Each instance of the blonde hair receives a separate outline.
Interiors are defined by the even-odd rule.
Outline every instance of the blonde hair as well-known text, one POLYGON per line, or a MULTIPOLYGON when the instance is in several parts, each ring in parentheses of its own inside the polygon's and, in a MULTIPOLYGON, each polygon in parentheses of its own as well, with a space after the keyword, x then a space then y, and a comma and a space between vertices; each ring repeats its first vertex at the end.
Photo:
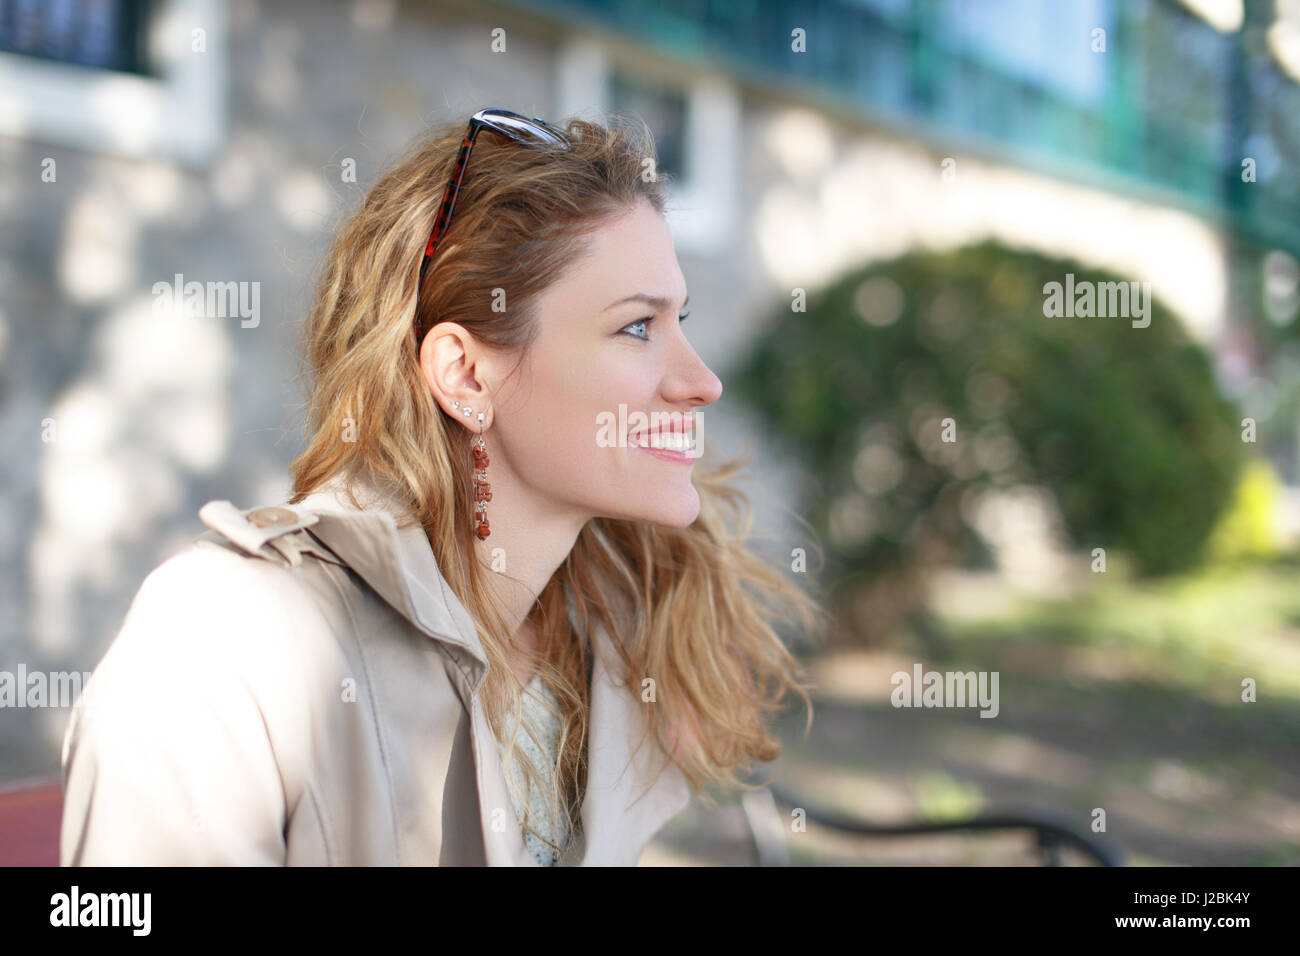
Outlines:
MULTIPOLYGON (((372 186, 360 207, 343 222, 319 268, 315 295, 304 327, 303 360, 312 380, 308 396, 308 447, 292 464, 294 504, 335 476, 342 476, 355 505, 355 477, 394 489, 428 536, 439 570, 474 619, 490 668, 480 693, 497 739, 507 712, 520 714, 522 688, 508 665, 512 639, 485 585, 489 573, 474 555, 471 433, 437 405, 419 367, 413 319, 418 307, 427 330, 439 321, 454 320, 488 346, 522 355, 537 334, 536 297, 560 277, 590 232, 643 199, 664 211, 666 175, 643 176, 655 146, 644 122, 605 125, 573 118, 561 127, 571 143, 569 151, 521 146, 486 130, 478 136, 453 218, 416 299, 419 264, 467 124, 453 123, 425 134, 372 186), (508 290, 509 312, 492 311, 493 289, 508 290)), ((656 700, 647 708, 646 732, 680 766, 697 798, 705 781, 731 789, 750 789, 737 773, 748 760, 773 761, 782 747, 765 723, 792 690, 803 698, 812 721, 811 688, 774 626, 780 619, 799 623, 808 637, 825 619, 818 605, 776 567, 767 565, 745 544, 753 521, 747 496, 727 483, 742 465, 734 459, 707 474, 694 473, 702 510, 686 529, 600 517, 589 520, 528 616, 539 632, 539 654, 529 656, 559 704, 558 793, 548 790, 525 760, 524 772, 576 834, 586 785, 591 653, 588 622, 600 619, 622 659, 628 689, 640 699, 643 678, 653 677, 656 700)))

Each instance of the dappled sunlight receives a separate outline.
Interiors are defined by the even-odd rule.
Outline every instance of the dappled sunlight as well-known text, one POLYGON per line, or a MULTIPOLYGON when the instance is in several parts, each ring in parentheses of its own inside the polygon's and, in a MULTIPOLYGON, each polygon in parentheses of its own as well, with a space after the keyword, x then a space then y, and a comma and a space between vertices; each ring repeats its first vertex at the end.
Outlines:
POLYGON ((1045 489, 1032 486, 1017 486, 1004 489, 991 488, 967 493, 962 502, 964 516, 989 547, 1006 583, 1022 593, 1059 594, 1068 593, 1071 579, 1086 569, 1086 561, 1068 550, 1068 533, 1053 496, 1045 489))
MULTIPOLYGON (((819 700, 813 732, 806 743, 792 721, 775 775, 778 783, 826 808, 880 825, 949 816, 935 809, 949 803, 954 817, 981 812, 1044 812, 1072 821, 1076 832, 1088 834, 1094 807, 1106 809, 1107 829, 1095 837, 1125 853, 1130 864, 1212 862, 1218 865, 1243 865, 1274 851, 1278 842, 1295 841, 1300 820, 1300 781, 1278 764, 1269 773, 1266 753, 1248 760, 1231 753, 1220 760, 1203 737, 1195 761, 1176 756, 1198 746, 1196 735, 1170 736, 1157 718, 1136 725, 1096 719, 1101 711, 1069 719, 1053 712, 1049 702, 1037 701, 1027 710, 1006 696, 1002 720, 981 721, 974 715, 941 711, 895 712, 877 703, 856 707, 819 700)), ((934 838, 908 840, 911 864, 932 863, 944 852, 934 838)), ((874 861, 881 848, 873 840, 866 857, 874 861)), ((979 842, 975 834, 963 834, 962 843, 979 842)), ((894 847, 894 839, 878 843, 894 847)))
POLYGON ((138 218, 130 204, 123 201, 121 195, 105 191, 83 192, 74 202, 64 224, 64 235, 57 266, 61 290, 70 300, 83 305, 102 303, 125 293, 137 281, 139 264, 137 252, 139 229, 138 218))
POLYGON ((1230 33, 1240 29, 1244 18, 1243 4, 1247 0, 1178 0, 1186 7, 1201 17, 1221 33, 1230 33))
POLYGON ((293 22, 277 21, 265 25, 257 31, 261 55, 254 86, 260 105, 274 112, 284 113, 298 106, 302 95, 302 70, 297 61, 303 51, 302 27, 293 22))
MULTIPOLYGON (((979 764, 984 770, 999 773, 1009 777, 1024 777, 1050 781, 1053 786, 1077 788, 1085 784, 1092 770, 1088 760, 1081 755, 1021 733, 994 728, 990 730, 956 727, 947 731, 934 753, 956 763, 967 761, 972 753, 979 753, 979 764)), ((995 720, 986 723, 996 724, 995 720)))
POLYGON ((335 195, 324 184, 319 174, 314 170, 299 169, 288 172, 280 181, 276 190, 276 199, 278 211, 287 223, 303 234, 316 234, 325 223, 334 208, 335 195))
POLYGON ((1205 341, 1213 338, 1223 326, 1228 284, 1222 243, 1212 228, 1190 214, 960 154, 955 155, 951 182, 941 178, 943 158, 918 144, 883 134, 860 134, 835 155, 816 188, 803 182, 826 163, 823 146, 795 148, 774 145, 790 125, 811 125, 778 111, 762 141, 788 175, 770 181, 757 198, 754 229, 763 261, 774 286, 791 288, 825 281, 862 262, 896 256, 918 248, 943 250, 991 238, 1016 246, 1079 259, 1083 264, 1111 269, 1133 281, 1151 281, 1152 291, 1185 318, 1192 333, 1205 341))
POLYGON ((997 647, 999 654, 1030 663, 1030 651, 1043 660, 1043 669, 1105 683, 1122 682, 1170 688, 1217 706, 1240 706, 1241 678, 1267 679, 1272 696, 1300 699, 1300 615, 1291 571, 1285 568, 1247 567, 1203 571, 1155 583, 1127 581, 1114 568, 1105 575, 1088 573, 1086 561, 1080 558, 1069 597, 1056 601, 1027 596, 1017 583, 992 573, 948 571, 931 588, 931 607, 953 633, 997 647))
POLYGON ((1276 821, 1244 821, 1239 801, 1229 799, 1215 806, 1204 804, 1182 806, 1152 791, 1148 786, 1120 781, 1106 781, 1101 792, 1111 810, 1109 830, 1113 838, 1147 854, 1158 855, 1174 864, 1247 865, 1275 840, 1287 838, 1276 828, 1276 821))
POLYGON ((352 0, 349 10, 351 21, 355 27, 373 31, 388 30, 395 24, 398 7, 397 0, 352 0))
POLYGON ((1275 826, 1283 833, 1285 839, 1300 843, 1300 797, 1288 799, 1275 791, 1267 790, 1253 795, 1240 810, 1255 826, 1275 826))
MULTIPOLYGON (((1096 837, 1125 853, 1130 863, 1244 865, 1295 854, 1300 832, 1300 781, 1294 771, 1295 700, 1300 697, 1300 604, 1287 566, 1249 565, 1190 573, 1154 584, 1089 573, 1080 561, 1071 598, 1037 599, 999 574, 951 571, 937 577, 931 589, 945 654, 922 648, 909 632, 890 648, 830 650, 806 662, 814 684, 814 725, 806 742, 800 720, 787 723, 778 781, 867 821, 884 823, 925 817, 922 782, 932 772, 980 797, 978 810, 1035 809, 1064 815, 1086 834, 1094 807, 1107 810, 1107 831, 1096 837), (980 719, 974 708, 894 708, 892 675, 910 672, 918 661, 927 671, 999 672, 1000 711, 996 719, 980 719), (1241 677, 1253 675, 1260 687, 1260 703, 1241 702, 1241 677), (1249 749, 1238 746, 1245 720, 1251 729, 1249 749)), ((933 862, 943 851, 925 841, 912 842, 913 862, 933 862)))
POLYGON ((820 808, 837 810, 857 816, 867 815, 878 822, 897 822, 911 819, 917 811, 914 798, 901 774, 894 768, 885 768, 878 772, 865 771, 859 768, 836 767, 810 761, 803 757, 792 755, 781 759, 779 780, 816 799, 820 808))
POLYGON ((1150 769, 1147 785, 1153 794, 1162 798, 1190 804, 1208 800, 1225 800, 1233 795, 1233 789, 1222 776, 1213 776, 1180 760, 1169 758, 1156 758, 1150 769))
POLYGON ((125 521, 132 493, 125 479, 111 463, 113 436, 122 432, 123 407, 113 402, 106 388, 84 382, 67 390, 50 408, 50 423, 54 429, 41 465, 41 486, 58 506, 50 521, 76 530, 86 543, 101 542, 125 521))
POLYGON ((136 77, 118 76, 108 76, 97 79, 88 99, 93 109, 103 115, 113 117, 113 122, 108 127, 108 134, 112 137, 114 147, 129 153, 143 153, 159 136, 160 112, 154 107, 159 94, 136 77))
POLYGON ((174 164, 153 160, 149 160, 107 167, 102 188, 111 190, 129 204, 132 213, 143 221, 151 223, 173 223, 188 216, 196 218, 202 215, 204 208, 195 203, 197 190, 187 188, 183 174, 174 164))
POLYGON ((49 410, 50 433, 40 462, 39 515, 28 558, 32 584, 31 623, 34 645, 46 653, 65 653, 76 647, 80 630, 78 595, 88 592, 109 593, 121 585, 116 552, 149 537, 157 523, 184 505, 186 486, 197 476, 218 467, 227 454, 232 425, 228 394, 233 358, 222 320, 157 309, 151 296, 138 296, 108 316, 93 345, 91 372, 63 392, 49 410))
POLYGON ((888 704, 891 691, 890 676, 897 671, 910 671, 915 657, 901 652, 889 651, 846 650, 842 652, 815 656, 807 665, 816 685, 816 696, 819 701, 849 704, 888 704))
POLYGON ((825 258, 823 239, 815 219, 810 213, 811 200, 789 184, 776 184, 767 188, 758 202, 755 218, 760 225, 757 231, 757 241, 769 263, 781 263, 781 268, 771 267, 778 279, 797 277, 825 282, 835 275, 840 267, 825 258))
POLYGON ((244 206, 252 197, 259 183, 263 181, 273 162, 272 150, 264 137, 250 132, 237 131, 213 168, 210 180, 212 193, 218 204, 227 209, 235 209, 244 206))
MULTIPOLYGON (((46 405, 50 426, 39 463, 37 519, 26 548, 32 595, 26 611, 33 651, 66 655, 83 644, 86 608, 126 588, 122 549, 148 547, 160 557, 192 540, 192 530, 159 531, 159 524, 189 507, 195 476, 209 474, 226 465, 236 420, 231 388, 235 359, 231 330, 241 328, 241 318, 193 314, 153 292, 159 282, 256 283, 260 275, 238 274, 264 255, 261 242, 283 242, 286 236, 318 236, 341 201, 318 169, 289 159, 294 143, 284 126, 244 120, 225 139, 210 168, 197 176, 166 156, 151 153, 164 94, 140 78, 122 74, 97 79, 86 95, 86 109, 112 123, 115 146, 140 157, 96 162, 75 178, 60 158, 57 181, 45 188, 58 190, 57 294, 90 314, 74 328, 87 344, 84 362, 46 405), (217 244, 214 256, 158 255, 157 240, 208 224, 225 233, 240 233, 243 221, 213 222, 214 209, 236 210, 261 202, 278 232, 253 237, 259 247, 251 252, 217 244)), ((305 46, 302 25, 289 21, 263 24, 264 11, 251 4, 235 4, 231 24, 254 37, 250 90, 263 109, 283 113, 301 106, 305 46)), ((179 57, 195 56, 189 25, 165 17, 150 35, 165 46, 157 62, 177 67, 179 57)), ((386 16, 382 2, 359 8, 358 29, 380 27, 386 16)), ((261 487, 284 486, 255 468, 248 481, 261 487)))
POLYGON ((833 158, 834 150, 831 125, 826 118, 812 111, 787 109, 777 113, 765 131, 763 143, 788 177, 800 182, 813 183, 826 172, 833 158))
POLYGON ((114 401, 134 406, 125 413, 136 416, 148 405, 160 406, 187 393, 205 393, 224 388, 234 365, 224 320, 237 326, 238 319, 225 320, 218 317, 189 315, 175 303, 164 309, 153 296, 137 296, 125 307, 109 315, 95 343, 97 365, 114 401))
POLYGON ((1266 35, 1270 51, 1278 64, 1293 80, 1300 81, 1300 9, 1293 6, 1294 12, 1290 19, 1280 19, 1271 25, 1266 35))

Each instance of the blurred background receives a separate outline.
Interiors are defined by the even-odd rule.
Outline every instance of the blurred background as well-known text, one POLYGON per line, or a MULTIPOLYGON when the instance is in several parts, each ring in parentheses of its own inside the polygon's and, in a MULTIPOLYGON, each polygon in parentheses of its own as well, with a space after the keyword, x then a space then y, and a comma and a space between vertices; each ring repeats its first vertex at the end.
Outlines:
MULTIPOLYGON (((647 0, 459 3, 416 0, 0 0, 0 567, 0 673, 92 671, 145 575, 203 531, 196 511, 213 498, 245 507, 282 501, 303 433, 296 332, 310 296, 309 273, 338 222, 401 149, 422 130, 494 105, 549 120, 636 113, 656 132, 660 170, 675 177, 669 216, 692 301, 691 341, 727 389, 706 415, 709 460, 747 452, 760 546, 817 592, 836 622, 826 640, 790 635, 818 682, 811 733, 798 709, 779 725, 786 747, 771 777, 824 809, 880 826, 964 821, 998 813, 1047 814, 1134 864, 1285 865, 1300 862, 1300 212, 1300 0, 647 0), (997 717, 960 707, 895 707, 894 674, 927 671, 999 674, 997 717), (154 285, 196 281, 258 284, 260 317, 160 313, 154 285), (1148 321, 1052 312, 1046 289, 1068 281, 1149 290, 1148 321)), ((862 837, 812 823, 781 841, 794 863, 1035 864, 1026 833, 972 830, 862 837)), ((759 818, 789 820, 789 809, 723 797, 718 808, 694 805, 661 832, 642 864, 752 863, 762 859, 759 818)), ((56 778, 68 706, 0 707, 0 785, 56 778)))

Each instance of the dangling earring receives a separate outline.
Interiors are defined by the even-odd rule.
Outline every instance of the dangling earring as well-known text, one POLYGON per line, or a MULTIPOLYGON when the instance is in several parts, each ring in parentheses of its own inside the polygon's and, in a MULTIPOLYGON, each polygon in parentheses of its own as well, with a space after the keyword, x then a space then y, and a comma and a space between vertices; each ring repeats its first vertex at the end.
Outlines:
MULTIPOLYGON (((486 502, 492 500, 491 487, 486 480, 486 470, 489 464, 489 460, 483 436, 484 413, 480 411, 477 415, 481 434, 475 439, 472 449, 475 473, 474 482, 475 517, 476 522, 475 533, 480 540, 485 539, 491 534, 486 512, 486 502)), ((473 410, 469 405, 460 410, 467 417, 471 415, 473 410)), ((453 408, 460 408, 459 400, 453 400, 453 408)))
POLYGON ((490 530, 486 512, 486 502, 492 500, 491 488, 486 479, 486 470, 489 464, 489 460, 483 436, 482 425, 484 415, 480 411, 478 418, 480 425, 480 432, 472 449, 475 468, 474 490, 477 525, 476 534, 481 541, 490 535, 490 530))

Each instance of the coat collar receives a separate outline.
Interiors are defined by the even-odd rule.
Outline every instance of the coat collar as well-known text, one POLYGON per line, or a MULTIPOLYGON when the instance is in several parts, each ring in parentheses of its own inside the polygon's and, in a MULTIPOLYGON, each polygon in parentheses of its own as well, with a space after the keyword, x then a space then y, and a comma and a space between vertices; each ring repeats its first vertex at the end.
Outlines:
MULTIPOLYGON (((507 819, 514 821, 502 760, 477 692, 489 666, 471 616, 443 578, 423 529, 397 497, 366 481, 354 485, 363 511, 354 509, 337 478, 292 507, 320 516, 309 529, 388 603, 423 633, 455 649, 472 670, 469 708, 485 852, 488 865, 538 865, 525 846, 520 826, 512 825, 499 832, 494 827, 493 809, 505 808, 507 819)), ((645 729, 645 706, 609 669, 621 662, 603 625, 595 618, 591 623, 594 650, 588 744, 588 782, 581 810, 582 828, 558 865, 633 865, 659 828, 688 805, 692 796, 685 775, 649 737, 637 748, 645 729)))
POLYGON ((476 690, 489 665, 471 616, 442 576, 422 527, 411 516, 396 494, 382 490, 377 484, 358 480, 353 486, 363 511, 354 509, 340 480, 335 479, 309 495, 294 507, 320 515, 309 530, 339 556, 389 604, 427 636, 464 650, 475 663, 473 685, 476 690))

